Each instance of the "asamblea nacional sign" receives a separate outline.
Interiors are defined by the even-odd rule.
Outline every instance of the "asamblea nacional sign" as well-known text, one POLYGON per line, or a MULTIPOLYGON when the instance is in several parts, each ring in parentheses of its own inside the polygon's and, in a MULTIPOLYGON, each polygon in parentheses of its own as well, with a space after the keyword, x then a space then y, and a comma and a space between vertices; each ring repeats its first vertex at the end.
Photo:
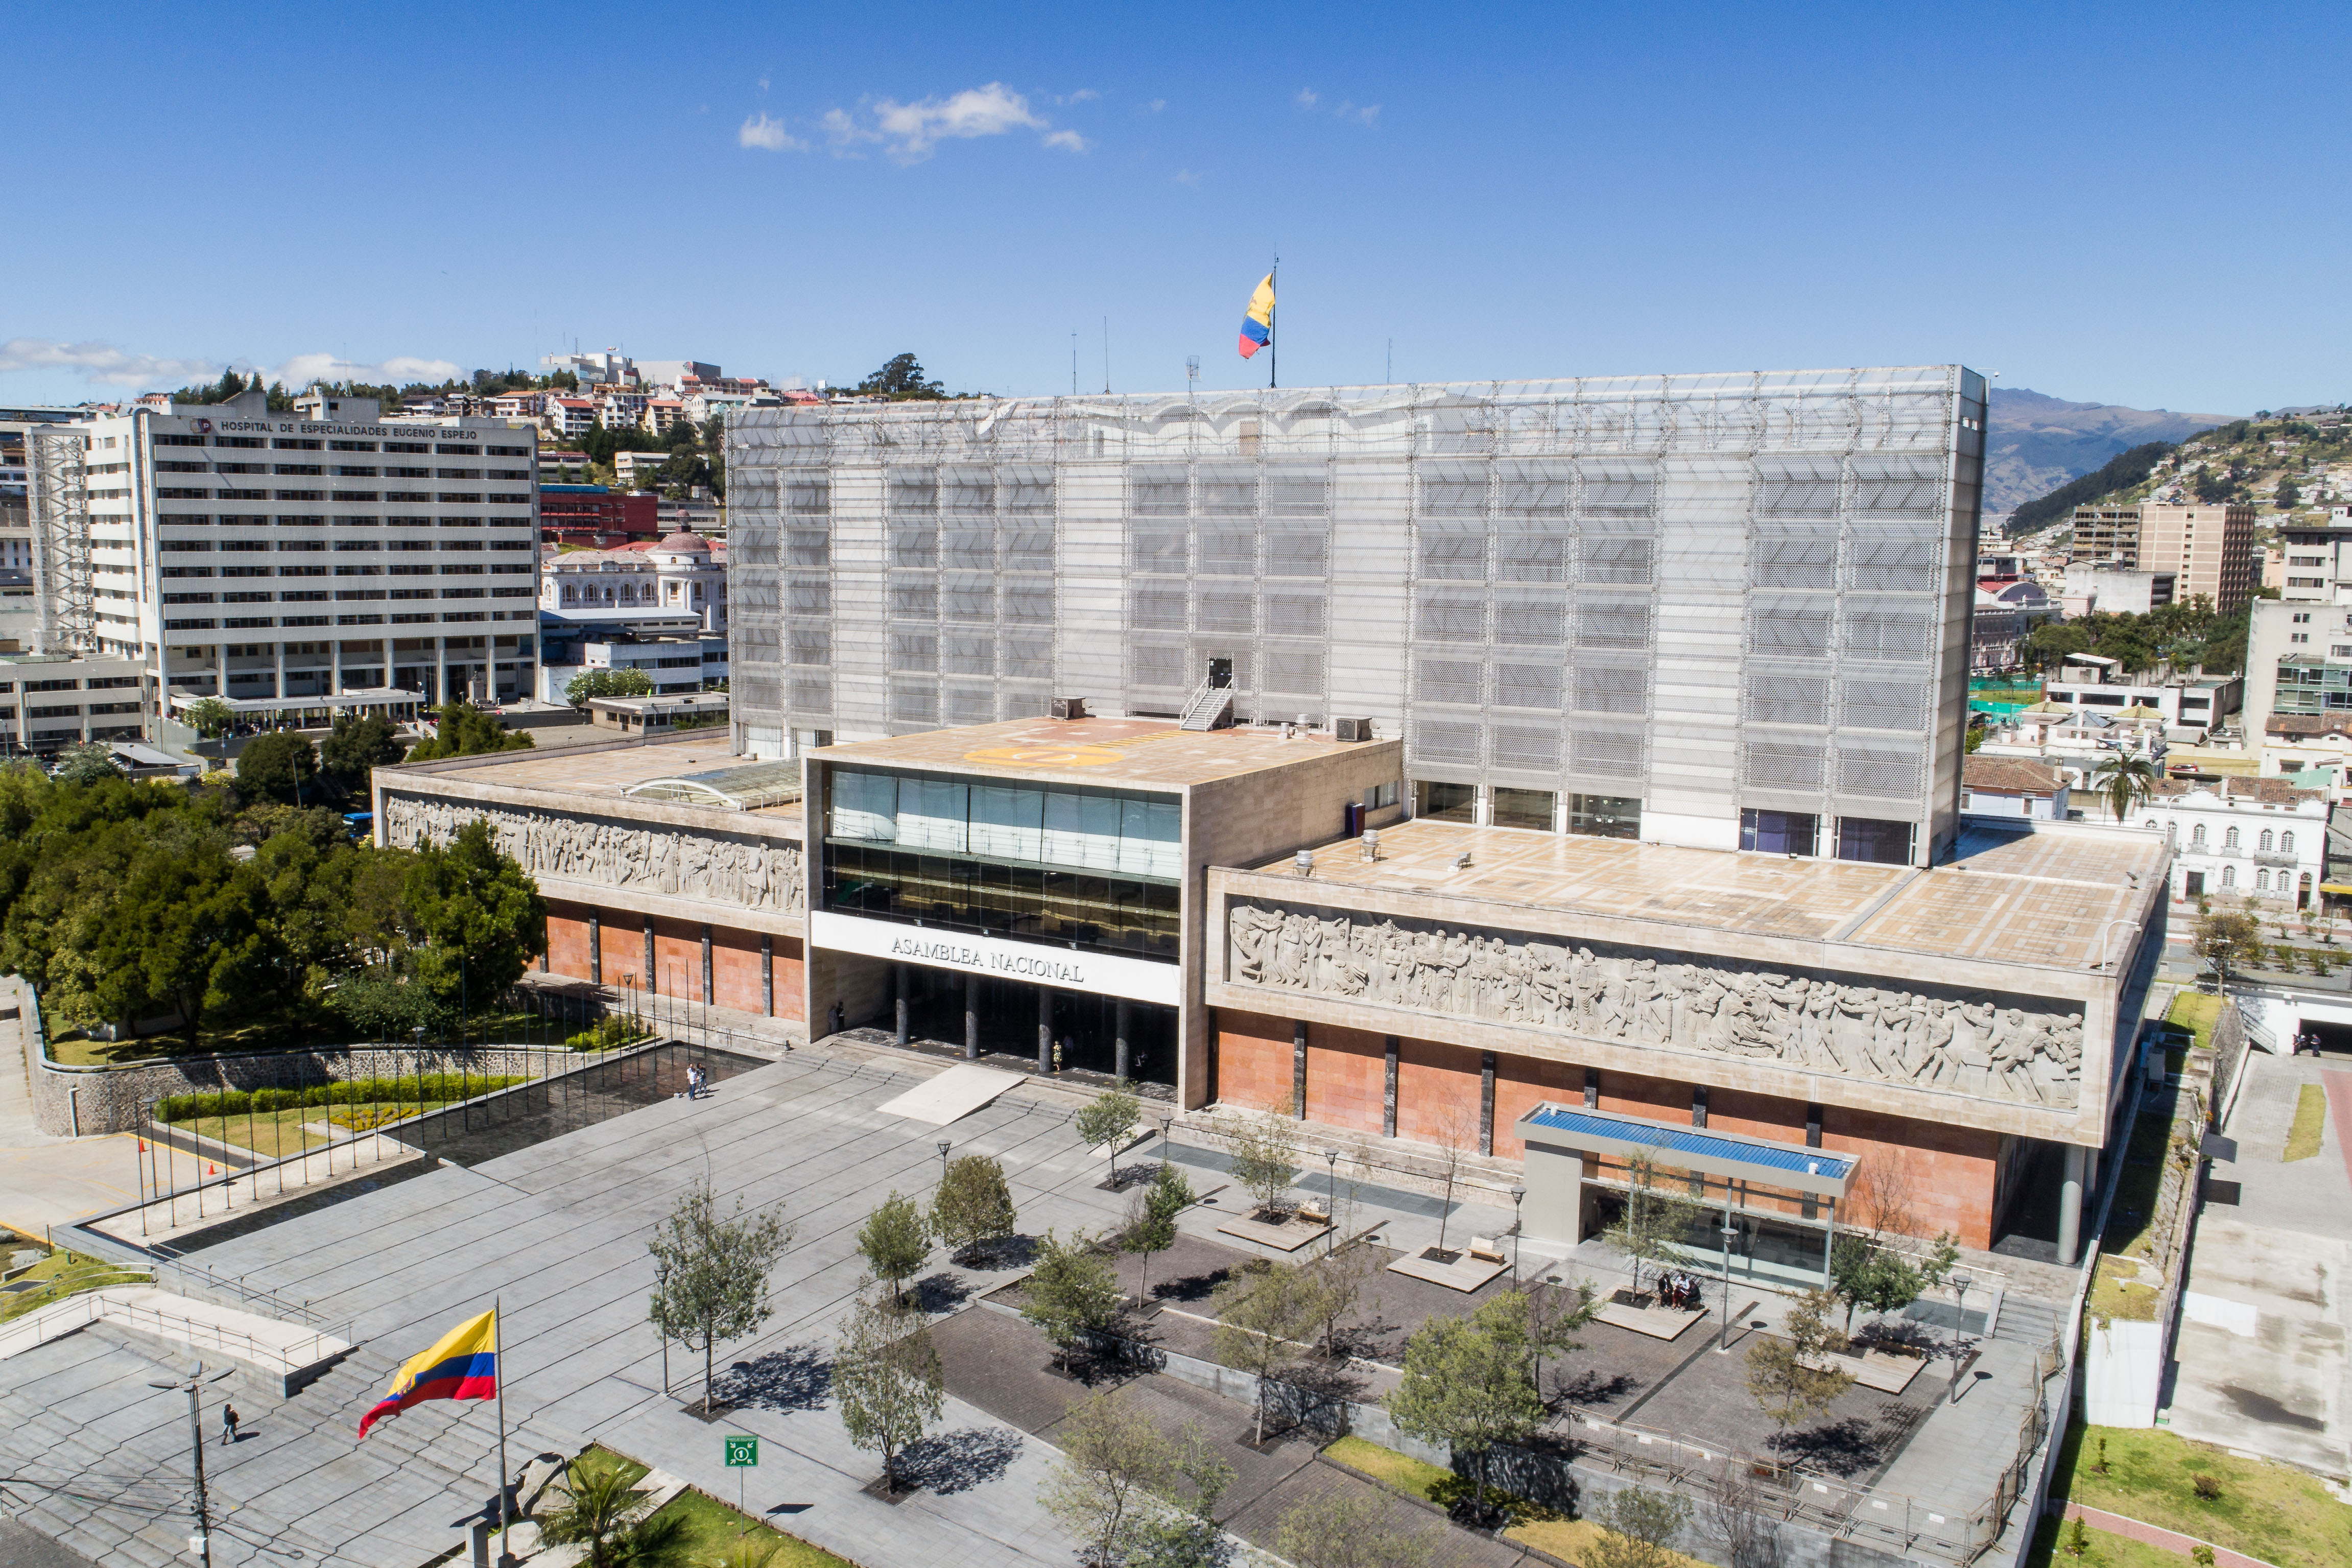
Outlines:
POLYGON ((809 914, 808 940, 814 946, 882 959, 1062 989, 1170 1005, 1180 1001, 1181 975, 1176 964, 969 933, 948 931, 814 910, 809 914))

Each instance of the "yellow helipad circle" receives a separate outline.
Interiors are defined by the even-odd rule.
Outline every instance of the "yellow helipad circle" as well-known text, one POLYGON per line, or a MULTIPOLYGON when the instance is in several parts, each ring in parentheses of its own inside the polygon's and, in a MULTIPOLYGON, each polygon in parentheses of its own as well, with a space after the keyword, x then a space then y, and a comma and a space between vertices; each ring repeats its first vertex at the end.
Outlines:
POLYGON ((1102 765, 1124 760, 1124 752, 1101 747, 1081 747, 1065 748, 1011 746, 978 750, 965 754, 965 760, 993 764, 1020 764, 1047 766, 1087 766, 1102 765))

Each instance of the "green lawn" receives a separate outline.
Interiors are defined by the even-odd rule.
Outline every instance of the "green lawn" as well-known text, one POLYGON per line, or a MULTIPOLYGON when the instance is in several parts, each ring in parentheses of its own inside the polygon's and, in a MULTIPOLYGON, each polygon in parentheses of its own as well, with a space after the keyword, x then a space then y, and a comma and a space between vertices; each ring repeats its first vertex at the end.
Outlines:
POLYGON ((2294 1162, 2315 1157, 2321 1151, 2327 1107, 2326 1090, 2320 1084, 2307 1083, 2300 1086, 2296 1108, 2282 1156, 2282 1162, 2294 1162))
MULTIPOLYGON (((226 1028, 204 1027, 195 1040, 182 1029, 110 1043, 67 1030, 45 1041, 50 1059, 68 1066, 112 1066, 152 1059, 201 1055, 305 1050, 323 1047, 341 1047, 354 1043, 352 1026, 338 1016, 321 1007, 301 1006, 267 1018, 246 1021, 226 1028)), ((477 1015, 463 1033, 477 1042, 562 1050, 567 1035, 579 1028, 526 1013, 477 1015)))
POLYGON ((2193 1036, 2192 1049, 2210 1046, 2211 1034, 2221 1016, 2221 999, 2218 996, 2196 992, 2182 992, 2176 994, 2166 1015, 2166 1022, 2189 1029, 2193 1036))
POLYGON ((124 1268, 80 1255, 58 1250, 12 1283, 31 1280, 42 1281, 42 1289, 16 1291, 0 1297, 0 1321, 5 1321, 84 1291, 120 1285, 144 1284, 152 1278, 146 1271, 124 1268))
POLYGON ((2061 1549, 2062 1539, 2071 1539, 2072 1526, 2054 1518, 2043 1518, 2025 1562, 2025 1568, 2184 1568, 2189 1560, 2179 1554, 2085 1525, 2084 1534, 2089 1548, 2078 1558, 2061 1549))
POLYGON ((2235 1456, 2159 1429, 2089 1428, 2072 1426, 2059 1459, 2053 1495, 2191 1535, 2286 1568, 2339 1568, 2352 1558, 2352 1506, 2335 1500, 2317 1479, 2288 1467, 2235 1456), (2221 1483, 2221 1496, 2209 1502, 2195 1495, 2194 1477, 2210 1474, 2221 1483), (2106 1438, 2107 1474, 2093 1470, 2099 1437, 2106 1438))
MULTIPOLYGON (((855 1563, 770 1527, 690 1487, 652 1517, 663 1519, 677 1518, 686 1521, 677 1561, 698 1565, 730 1563, 736 1542, 748 1540, 756 1551, 768 1552, 765 1568, 859 1568, 855 1563)), ((592 1466, 610 1465, 633 1483, 647 1473, 648 1467, 599 1446, 589 1448, 583 1456, 592 1466)), ((556 1506, 551 1490, 539 1507, 542 1515, 556 1506)))
POLYGON ((336 1142, 372 1130, 376 1126, 453 1101, 437 1100, 307 1106, 247 1114, 206 1115, 169 1119, 164 1125, 194 1131, 200 1135, 249 1150, 265 1158, 294 1153, 301 1149, 320 1147, 330 1141, 326 1136, 307 1130, 307 1125, 333 1125, 336 1142))

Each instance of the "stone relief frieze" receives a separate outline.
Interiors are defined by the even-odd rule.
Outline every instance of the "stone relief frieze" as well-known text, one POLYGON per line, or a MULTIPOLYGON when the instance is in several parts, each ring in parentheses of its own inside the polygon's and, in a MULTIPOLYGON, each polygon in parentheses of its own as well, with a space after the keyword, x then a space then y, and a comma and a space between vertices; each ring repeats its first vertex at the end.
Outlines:
POLYGON ((755 910, 791 912, 805 908, 802 852, 797 846, 610 821, 502 805, 387 795, 383 801, 387 844, 410 848, 422 837, 446 843, 465 824, 480 817, 489 823, 499 847, 536 877, 701 900, 755 910))
POLYGON ((1931 988, 1904 989, 1812 974, 1768 972, 1716 958, 1452 927, 1428 921, 1298 910, 1236 901, 1229 909, 1229 979, 1239 984, 1350 999, 1417 1012, 1547 1029, 1582 1038, 1665 1048, 2063 1109, 2078 1104, 2084 1040, 2084 1016, 2041 999, 1931 988))

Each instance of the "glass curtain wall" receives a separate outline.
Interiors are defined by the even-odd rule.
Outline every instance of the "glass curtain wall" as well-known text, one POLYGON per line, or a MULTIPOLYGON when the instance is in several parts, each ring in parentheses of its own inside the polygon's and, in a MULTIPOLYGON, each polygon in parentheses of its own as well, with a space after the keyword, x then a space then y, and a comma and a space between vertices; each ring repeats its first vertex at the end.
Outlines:
POLYGON ((838 768, 832 772, 823 869, 825 909, 994 934, 1023 936, 1175 962, 1181 863, 1180 804, 1175 796, 838 768))

